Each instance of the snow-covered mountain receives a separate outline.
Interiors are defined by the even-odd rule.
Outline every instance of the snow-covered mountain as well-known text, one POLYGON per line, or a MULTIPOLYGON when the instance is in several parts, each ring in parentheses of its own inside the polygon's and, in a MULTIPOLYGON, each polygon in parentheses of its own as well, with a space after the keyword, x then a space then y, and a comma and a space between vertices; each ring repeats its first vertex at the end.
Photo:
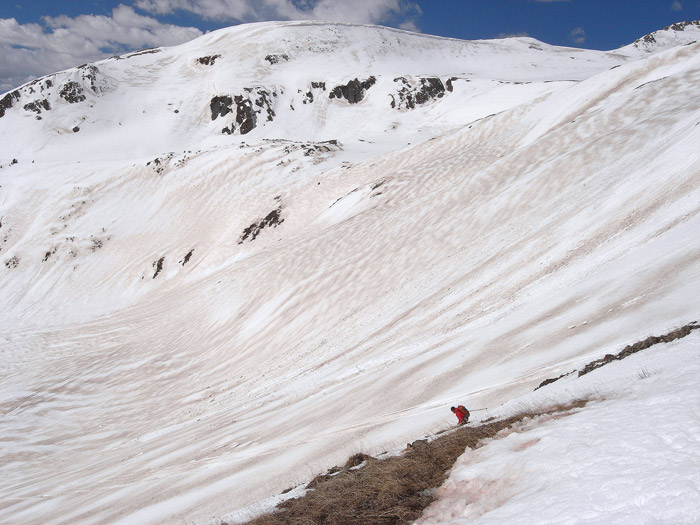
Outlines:
POLYGON ((450 422, 449 403, 494 407, 532 390, 541 380, 649 334, 696 319, 700 280, 700 161, 700 104, 695 91, 700 71, 696 23, 673 26, 611 53, 554 47, 529 38, 461 41, 368 26, 298 22, 253 24, 217 31, 181 46, 137 52, 43 77, 0 97, 0 305, 2 469, 0 521, 74 523, 203 521, 243 508, 301 482, 360 449, 372 453, 400 445, 450 422))

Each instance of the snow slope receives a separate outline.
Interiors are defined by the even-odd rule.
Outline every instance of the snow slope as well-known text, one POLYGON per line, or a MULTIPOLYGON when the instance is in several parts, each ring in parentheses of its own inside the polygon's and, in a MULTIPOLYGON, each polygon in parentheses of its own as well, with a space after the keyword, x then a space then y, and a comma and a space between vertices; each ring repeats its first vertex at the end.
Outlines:
POLYGON ((121 57, 47 77, 5 96, 0 126, 0 285, 3 316, 0 320, 1 521, 32 523, 149 523, 211 520, 278 493, 361 450, 372 454, 403 444, 451 421, 450 403, 494 407, 529 391, 541 381, 624 344, 696 318, 700 280, 700 159, 698 152, 700 105, 695 90, 700 74, 700 44, 682 45, 655 53, 601 52, 556 48, 528 39, 463 42, 381 28, 304 22, 255 24, 214 32, 183 46, 121 57))
POLYGON ((628 523, 633 522, 696 523, 700 506, 700 421, 697 408, 700 404, 700 391, 697 386, 700 359, 700 338, 697 333, 688 339, 648 350, 576 380, 569 379, 509 403, 497 412, 506 413, 514 409, 514 405, 535 406, 554 400, 560 401, 591 396, 602 399, 560 420, 543 417, 506 432, 480 449, 468 452, 457 461, 448 480, 438 491, 438 501, 426 510, 418 524, 578 522, 628 523))

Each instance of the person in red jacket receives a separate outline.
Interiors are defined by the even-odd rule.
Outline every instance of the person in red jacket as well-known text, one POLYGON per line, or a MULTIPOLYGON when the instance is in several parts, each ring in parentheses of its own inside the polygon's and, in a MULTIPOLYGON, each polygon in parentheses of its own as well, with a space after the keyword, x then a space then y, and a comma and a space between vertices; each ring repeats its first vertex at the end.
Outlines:
POLYGON ((467 423, 469 418, 470 413, 462 404, 457 407, 451 407, 451 411, 455 414, 458 419, 458 424, 461 425, 467 423))

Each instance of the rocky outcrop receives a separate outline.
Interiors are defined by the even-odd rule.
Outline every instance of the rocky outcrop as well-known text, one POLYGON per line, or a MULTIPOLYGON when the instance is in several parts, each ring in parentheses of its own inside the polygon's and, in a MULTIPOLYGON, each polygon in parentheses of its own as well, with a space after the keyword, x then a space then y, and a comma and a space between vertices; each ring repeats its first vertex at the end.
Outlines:
POLYGON ((27 111, 32 111, 38 114, 42 112, 42 108, 47 111, 51 109, 48 100, 44 99, 36 100, 26 104, 22 108, 27 111))
MULTIPOLYGON (((636 40, 632 45, 643 52, 651 53, 670 46, 662 44, 664 40, 668 40, 668 36, 664 37, 664 33, 681 33, 690 28, 696 29, 700 28, 700 20, 684 21, 672 24, 662 29, 646 35, 636 40)), ((682 35, 675 35, 672 39, 672 45, 679 45, 685 43, 694 42, 695 38, 692 34, 688 36, 682 35)))
POLYGON ((265 57, 265 60, 269 62, 272 65, 288 61, 290 57, 286 54, 282 53, 284 54, 270 54, 265 57))
POLYGON ((206 56, 198 58, 197 61, 198 63, 207 66, 213 66, 216 60, 222 56, 219 54, 215 54, 217 55, 206 56))
POLYGON ((253 241, 258 236, 262 229, 269 227, 276 227, 285 221, 281 216, 282 208, 281 206, 272 211, 266 216, 244 229, 242 234, 238 241, 238 244, 242 244, 245 240, 253 241))
MULTIPOLYGON (((393 80, 400 86, 396 93, 391 95, 391 107, 397 109, 414 109, 416 106, 425 104, 434 100, 441 98, 445 95, 445 87, 440 79, 436 77, 425 77, 415 80, 404 77, 398 77, 393 80)), ((452 79, 450 79, 448 92, 452 90, 452 79)))
POLYGON ((63 85, 59 92, 59 96, 65 100, 70 103, 78 103, 84 101, 86 97, 80 84, 74 81, 70 81, 63 85))
MULTIPOLYGON (((308 104, 313 103, 314 99, 314 93, 318 94, 326 91, 326 82, 311 82, 308 91, 304 95, 302 99, 302 104, 308 104)), ((301 93, 301 90, 298 91, 301 93)))
POLYGON ((18 90, 16 90, 6 94, 0 101, 0 118, 4 117, 6 111, 13 107, 14 103, 20 100, 20 94, 18 90))
POLYGON ((230 113, 233 100, 231 96, 226 95, 222 96, 216 96, 211 99, 210 104, 211 115, 212 121, 219 117, 223 117, 230 113))
POLYGON ((212 115, 212 121, 234 112, 233 106, 235 102, 235 120, 222 129, 222 133, 232 134, 237 131, 242 135, 249 133, 257 126, 261 115, 268 122, 272 122, 276 115, 274 109, 274 104, 277 97, 277 91, 259 87, 254 88, 245 88, 244 93, 232 96, 226 95, 213 97, 210 102, 210 108, 212 115))
POLYGON ((0 101, 0 117, 4 116, 8 110, 19 104, 24 111, 36 113, 37 120, 41 120, 41 113, 52 110, 53 106, 64 101, 70 104, 76 104, 86 101, 89 95, 99 95, 111 89, 112 84, 94 64, 84 64, 72 70, 54 74, 37 79, 5 95, 0 101))
POLYGON ((159 274, 162 271, 165 257, 162 257, 156 261, 152 262, 152 267, 155 269, 154 274, 152 278, 155 279, 159 274))
POLYGON ((366 91, 376 83, 376 79, 374 76, 370 76, 367 80, 361 81, 357 78, 348 82, 347 84, 334 87, 329 94, 329 99, 345 99, 351 104, 355 104, 363 100, 366 91))

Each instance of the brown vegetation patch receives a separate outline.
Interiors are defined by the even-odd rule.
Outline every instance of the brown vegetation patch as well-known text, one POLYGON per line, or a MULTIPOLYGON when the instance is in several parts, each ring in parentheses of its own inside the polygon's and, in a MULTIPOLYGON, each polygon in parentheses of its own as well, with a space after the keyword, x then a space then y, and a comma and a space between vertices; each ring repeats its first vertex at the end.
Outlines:
POLYGON ((426 507, 435 500, 435 489, 443 483, 457 458, 464 453, 467 447, 474 449, 481 445, 483 440, 494 437, 499 432, 526 418, 546 414, 567 413, 586 404, 588 400, 579 400, 566 405, 559 405, 521 413, 505 419, 474 426, 461 426, 430 441, 419 440, 408 446, 404 454, 381 460, 362 454, 356 454, 350 458, 344 467, 335 467, 324 474, 318 476, 305 487, 310 490, 302 497, 288 500, 280 504, 277 511, 257 518, 248 523, 254 525, 267 525, 278 524, 297 525, 322 524, 335 525, 384 524, 389 525, 410 523, 418 518, 426 507))

